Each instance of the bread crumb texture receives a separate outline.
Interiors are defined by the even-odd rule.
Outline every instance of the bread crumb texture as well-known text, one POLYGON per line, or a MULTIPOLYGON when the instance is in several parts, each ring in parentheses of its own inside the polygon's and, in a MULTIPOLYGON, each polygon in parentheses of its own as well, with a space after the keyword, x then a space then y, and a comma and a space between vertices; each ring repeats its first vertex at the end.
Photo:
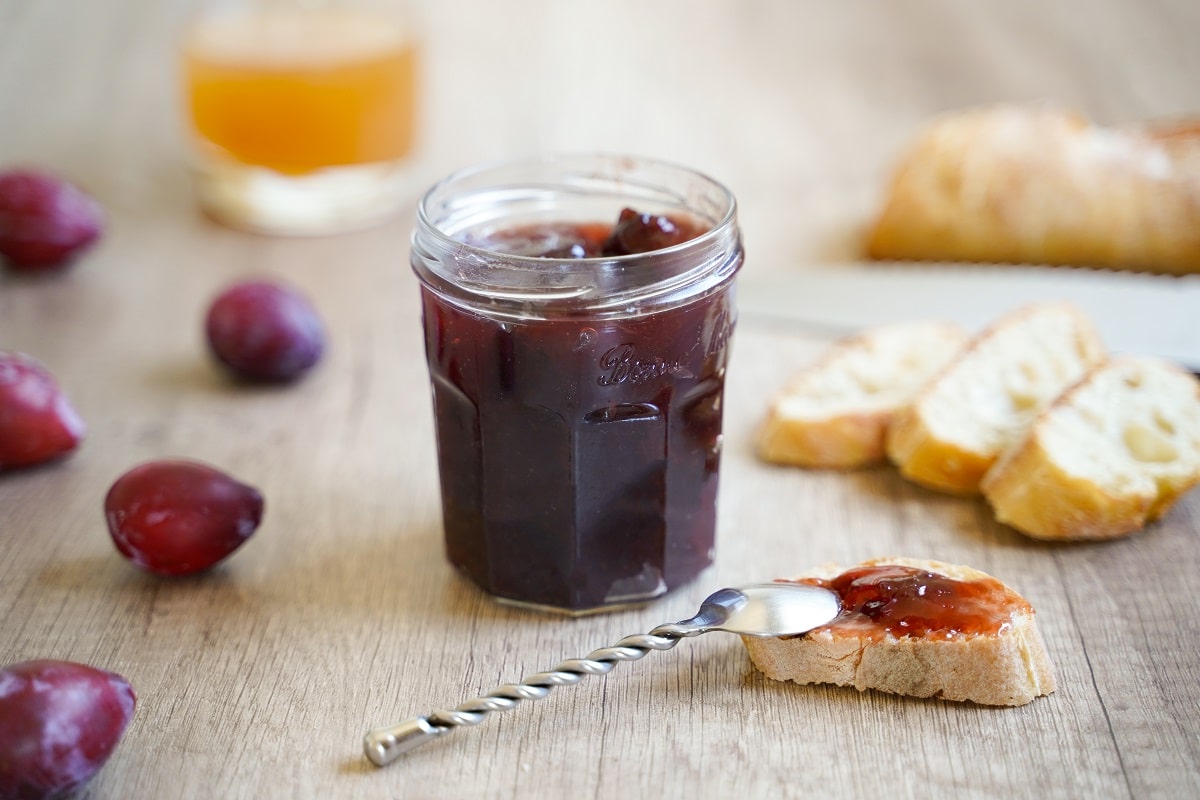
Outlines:
POLYGON ((1147 357, 1120 357, 1090 372, 1087 378, 1062 395, 984 478, 983 491, 999 520, 1039 539, 1106 539, 1128 534, 1163 516, 1183 494, 1200 482, 1200 381, 1177 366, 1147 357))
POLYGON ((910 401, 919 388, 956 354, 968 337, 959 326, 935 321, 919 321, 882 326, 838 342, 818 361, 796 374, 772 403, 758 437, 758 452, 765 461, 810 467, 849 468, 884 462, 884 433, 895 411, 910 401))
POLYGON ((963 348, 943 372, 922 388, 910 405, 896 413, 886 437, 887 454, 907 478, 930 488, 961 494, 977 494, 983 476, 1004 450, 1020 438, 1039 412, 1064 390, 1104 358, 1104 348, 1091 320, 1070 304, 1047 303, 1022 307, 1000 318, 963 348))

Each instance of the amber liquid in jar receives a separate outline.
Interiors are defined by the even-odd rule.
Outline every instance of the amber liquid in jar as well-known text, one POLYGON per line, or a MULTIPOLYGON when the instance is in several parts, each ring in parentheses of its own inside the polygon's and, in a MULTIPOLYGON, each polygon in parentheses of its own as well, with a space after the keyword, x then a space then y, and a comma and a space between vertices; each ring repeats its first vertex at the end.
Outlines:
POLYGON ((406 155, 412 146, 416 50, 407 32, 386 15, 336 6, 316 9, 296 8, 249 10, 239 14, 218 15, 195 25, 185 45, 184 62, 191 118, 198 136, 238 161, 288 174, 303 174, 324 168, 392 161, 406 155))
MULTIPOLYGON (((577 611, 654 597, 694 577, 712 562, 721 432, 721 402, 733 312, 729 291, 722 291, 663 313, 617 320, 561 319, 498 321, 476 314, 425 290, 423 296, 427 354, 432 378, 448 560, 495 596, 537 605, 577 611)), ((594 256, 611 227, 594 223, 533 226, 498 231, 474 244, 511 253, 594 256)))
POLYGON ((359 228, 386 218, 407 200, 406 162, 414 143, 418 57, 415 34, 399 8, 376 7, 372 0, 286 0, 264 3, 254 0, 212 0, 189 26, 181 53, 184 94, 192 138, 192 164, 199 204, 213 218, 233 226, 265 233, 299 235, 329 233, 359 228))

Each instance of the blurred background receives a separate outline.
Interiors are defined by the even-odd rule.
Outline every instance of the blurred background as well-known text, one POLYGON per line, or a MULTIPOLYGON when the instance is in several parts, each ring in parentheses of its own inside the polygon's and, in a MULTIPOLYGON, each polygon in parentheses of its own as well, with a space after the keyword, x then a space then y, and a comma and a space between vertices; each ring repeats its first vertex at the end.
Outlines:
MULTIPOLYGON (((1120 123, 1195 113, 1200 107, 1200 6, 1191 0, 1063 0, 989 0, 967 4, 936 0, 882 3, 859 0, 830 3, 753 0, 738 2, 535 0, 414 0, 407 5, 420 39, 416 143, 409 166, 413 199, 430 181, 469 163, 552 150, 625 151, 677 161, 708 172, 728 184, 741 200, 742 220, 751 257, 745 277, 856 253, 853 231, 876 206, 889 165, 919 126, 937 112, 997 101, 1050 101, 1078 109, 1099 122, 1120 123)), ((112 207, 154 215, 176 213, 192 202, 187 185, 187 142, 180 67, 181 33, 204 3, 161 0, 6 0, 0 8, 0 160, 49 164, 74 177, 112 207)))

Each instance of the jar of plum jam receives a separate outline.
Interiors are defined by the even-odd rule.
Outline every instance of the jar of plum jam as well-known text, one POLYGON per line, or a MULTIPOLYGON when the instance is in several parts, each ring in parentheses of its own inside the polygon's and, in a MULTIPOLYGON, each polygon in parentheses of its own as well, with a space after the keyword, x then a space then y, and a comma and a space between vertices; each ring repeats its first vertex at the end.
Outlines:
POLYGON ((432 385, 447 557, 466 577, 500 600, 577 614, 648 601, 696 577, 713 560, 724 382, 735 312, 732 284, 744 258, 733 195, 703 174, 666 163, 624 156, 582 155, 547 157, 468 169, 439 182, 421 199, 411 261, 421 285, 426 352, 432 385))

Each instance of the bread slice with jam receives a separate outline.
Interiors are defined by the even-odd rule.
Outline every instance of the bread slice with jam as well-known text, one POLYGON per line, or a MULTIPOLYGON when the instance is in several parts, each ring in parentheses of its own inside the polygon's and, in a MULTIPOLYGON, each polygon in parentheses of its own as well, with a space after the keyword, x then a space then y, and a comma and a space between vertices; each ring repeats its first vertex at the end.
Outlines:
POLYGON ((1052 666, 1036 623, 1035 610, 1021 595, 992 576, 969 567, 933 561, 902 558, 885 558, 868 561, 849 569, 830 565, 793 580, 828 587, 841 596, 844 610, 835 621, 800 636, 772 638, 742 637, 753 664, 770 679, 807 684, 825 683, 923 698, 937 698, 995 706, 1019 706, 1056 690, 1052 666))

